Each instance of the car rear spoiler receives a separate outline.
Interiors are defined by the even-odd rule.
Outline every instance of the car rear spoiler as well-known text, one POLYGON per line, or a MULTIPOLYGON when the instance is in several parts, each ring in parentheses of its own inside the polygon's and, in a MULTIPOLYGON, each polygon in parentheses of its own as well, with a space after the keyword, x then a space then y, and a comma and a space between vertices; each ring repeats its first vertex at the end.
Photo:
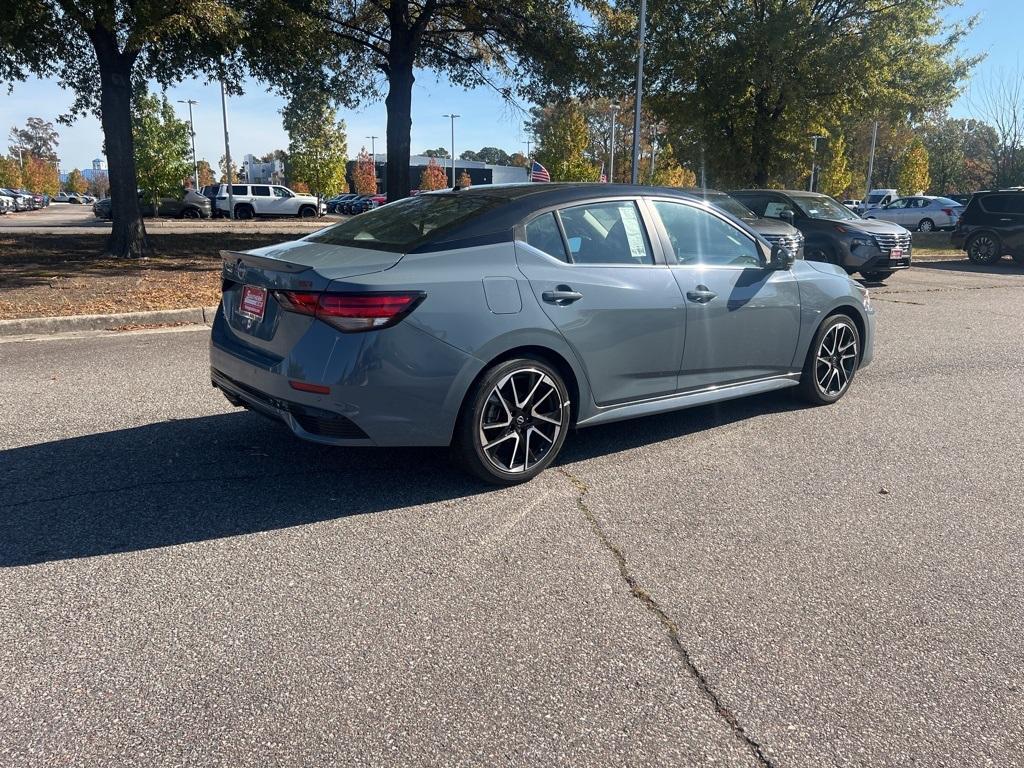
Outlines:
POLYGON ((221 250, 220 253, 225 265, 233 271, 238 263, 243 263, 248 267, 287 273, 296 273, 309 270, 311 266, 269 257, 258 256, 246 253, 226 250, 221 250))

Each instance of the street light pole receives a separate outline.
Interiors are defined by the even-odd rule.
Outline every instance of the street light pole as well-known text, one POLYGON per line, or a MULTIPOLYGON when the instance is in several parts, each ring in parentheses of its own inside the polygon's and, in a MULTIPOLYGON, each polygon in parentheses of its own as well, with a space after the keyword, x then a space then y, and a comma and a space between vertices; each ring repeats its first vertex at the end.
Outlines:
POLYGON ((189 111, 189 121, 194 169, 194 191, 199 192, 199 184, 198 169, 195 145, 195 135, 192 109, 193 105, 198 104, 198 101, 190 99, 185 100, 178 100, 178 103, 187 103, 189 111))
POLYGON ((633 134, 631 180, 633 185, 638 184, 640 141, 641 106, 643 82, 644 55, 646 16, 646 0, 641 0, 638 31, 638 51, 633 134))
POLYGON ((873 168, 874 164, 879 122, 875 121, 873 124, 873 128, 868 169, 867 178, 867 183, 865 195, 865 200, 872 187, 873 168))
POLYGON ((220 82, 224 133, 226 174, 228 186, 229 219, 234 219, 233 188, 233 177, 229 141, 228 120, 226 110, 226 98, 223 78, 220 82))
POLYGON ((454 127, 454 120, 462 116, 458 114, 453 113, 442 115, 445 117, 450 118, 451 124, 451 160, 452 182, 452 188, 456 187, 455 166, 455 150, 454 127))
POLYGON ((615 183, 614 172, 615 148, 615 135, 617 116, 620 106, 617 102, 610 103, 611 127, 610 148, 609 159, 609 173, 608 178, 610 183, 615 183))
POLYGON ((374 164, 376 163, 375 146, 375 139, 379 137, 373 135, 365 137, 371 140, 371 153, 374 164))
POLYGON ((814 192, 817 180, 816 178, 818 170, 818 141, 821 139, 825 139, 827 137, 820 135, 812 135, 813 147, 813 153, 811 175, 809 185, 809 191, 814 192))

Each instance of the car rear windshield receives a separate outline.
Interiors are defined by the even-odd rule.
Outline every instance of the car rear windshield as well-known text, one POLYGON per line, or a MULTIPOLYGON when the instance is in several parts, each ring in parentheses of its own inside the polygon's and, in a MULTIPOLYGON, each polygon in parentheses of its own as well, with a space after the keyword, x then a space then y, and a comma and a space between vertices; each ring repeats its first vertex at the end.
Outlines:
POLYGON ((501 203, 502 199, 483 195, 429 194, 408 198, 373 209, 347 221, 329 228, 308 238, 314 242, 388 250, 402 251, 417 245, 428 238, 495 207, 501 203))

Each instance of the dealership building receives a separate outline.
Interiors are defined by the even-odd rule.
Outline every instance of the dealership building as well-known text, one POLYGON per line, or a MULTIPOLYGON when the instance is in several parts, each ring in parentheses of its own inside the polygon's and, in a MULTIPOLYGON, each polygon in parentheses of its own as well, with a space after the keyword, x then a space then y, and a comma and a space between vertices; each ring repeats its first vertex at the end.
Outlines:
MULTIPOLYGON (((528 169, 520 166, 504 166, 487 164, 483 162, 455 159, 455 176, 457 180, 464 170, 469 176, 473 185, 515 183, 529 181, 528 169)), ((444 168, 450 180, 451 177, 451 160, 446 158, 431 158, 424 155, 415 155, 410 158, 410 181, 413 189, 417 188, 422 172, 432 159, 444 168)), ((386 180, 387 154, 377 153, 374 157, 378 190, 382 194, 386 194, 386 180)), ((346 175, 352 189, 352 174, 357 161, 348 161, 346 175)))

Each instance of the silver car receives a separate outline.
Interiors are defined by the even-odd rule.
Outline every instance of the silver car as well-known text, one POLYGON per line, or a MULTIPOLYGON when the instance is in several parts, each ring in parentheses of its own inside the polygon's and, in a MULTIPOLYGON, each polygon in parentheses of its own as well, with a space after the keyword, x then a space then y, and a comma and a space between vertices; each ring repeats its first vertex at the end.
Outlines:
POLYGON ((857 370, 871 362, 875 320, 866 290, 834 265, 796 260, 786 248, 771 245, 741 221, 679 190, 621 185, 532 183, 429 193, 399 201, 294 241, 244 252, 223 252, 223 298, 211 332, 211 381, 231 402, 283 422, 300 438, 339 446, 451 446, 470 470, 490 483, 512 484, 533 478, 554 460, 570 430, 793 387, 811 404, 832 404, 847 392, 857 370))
POLYGON ((912 231, 930 231, 955 228, 956 224, 963 209, 962 205, 948 198, 933 196, 901 197, 884 207, 873 209, 864 214, 865 219, 880 219, 899 224, 912 231))

